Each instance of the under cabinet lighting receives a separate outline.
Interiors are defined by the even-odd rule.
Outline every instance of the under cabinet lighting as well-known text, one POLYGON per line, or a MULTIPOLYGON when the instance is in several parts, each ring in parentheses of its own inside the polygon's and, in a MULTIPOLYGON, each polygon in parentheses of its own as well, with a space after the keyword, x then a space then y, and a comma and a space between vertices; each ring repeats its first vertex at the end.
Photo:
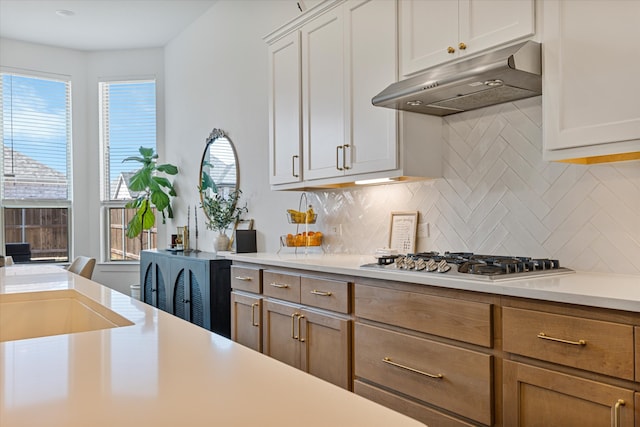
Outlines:
POLYGON ((356 185, 362 185, 375 184, 392 182, 395 180, 391 178, 377 178, 377 179, 357 180, 355 182, 356 185))

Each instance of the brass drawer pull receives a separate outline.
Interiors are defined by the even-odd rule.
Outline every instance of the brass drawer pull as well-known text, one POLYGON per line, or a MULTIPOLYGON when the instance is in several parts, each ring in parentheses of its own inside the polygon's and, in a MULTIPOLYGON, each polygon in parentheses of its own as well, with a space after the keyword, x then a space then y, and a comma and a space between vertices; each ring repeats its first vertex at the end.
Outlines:
POLYGON ((343 163, 344 161, 344 147, 341 145, 337 146, 336 147, 336 169, 340 171, 341 171, 345 169, 342 167, 340 167, 339 158, 340 150, 343 150, 343 163))
POLYGON ((254 303, 252 304, 251 305, 251 320, 252 326, 257 327, 261 326, 259 324, 255 322, 255 307, 258 307, 259 305, 258 303, 254 303))
POLYGON ((557 338, 552 337, 548 336, 543 332, 540 332, 537 336, 538 338, 547 340, 557 342, 573 345, 585 346, 587 344, 586 340, 581 339, 577 341, 574 341, 557 338))
POLYGON ((273 287, 282 289, 289 288, 289 285, 287 284, 274 283, 270 283, 270 286, 274 286, 273 287))
POLYGON ((298 326, 298 333, 299 335, 297 339, 301 342, 305 342, 305 338, 302 337, 301 332, 301 319, 305 317, 306 316, 298 314, 298 322, 297 320, 298 326))
POLYGON ((432 378, 438 379, 442 379, 444 377, 443 374, 433 374, 425 372, 406 366, 397 363, 392 361, 389 357, 384 357, 382 360, 383 362, 402 369, 432 378))
POLYGON ((297 313, 293 313, 291 316, 291 338, 297 340, 299 336, 295 335, 295 319, 298 314, 297 313))
POLYGON ((242 281, 251 281, 252 279, 251 277, 245 276, 235 276, 234 279, 242 281))
POLYGON ((614 427, 620 427, 620 416, 621 406, 625 406, 625 401, 622 399, 618 399, 614 407, 614 416, 613 423, 614 427))
POLYGON ((316 289, 313 290, 309 292, 314 295, 325 296, 330 296, 333 294, 330 292, 314 290, 316 289))

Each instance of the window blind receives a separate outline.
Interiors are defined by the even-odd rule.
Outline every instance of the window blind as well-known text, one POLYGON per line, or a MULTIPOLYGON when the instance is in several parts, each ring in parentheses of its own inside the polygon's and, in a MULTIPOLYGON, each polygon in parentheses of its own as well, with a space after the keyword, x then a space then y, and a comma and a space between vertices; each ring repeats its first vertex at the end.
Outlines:
POLYGON ((71 81, 65 81, 1 72, 0 98, 2 107, 2 118, 0 128, 0 139, 3 151, 1 180, 2 184, 2 199, 7 200, 26 200, 30 199, 49 200, 68 200, 70 195, 71 105, 71 81))
POLYGON ((113 82, 100 82, 101 133, 103 152, 103 168, 102 181, 103 201, 132 199, 135 195, 129 193, 126 184, 130 175, 140 168, 141 164, 136 162, 122 162, 125 158, 139 155, 139 146, 156 149, 156 106, 155 81, 145 81, 113 82))

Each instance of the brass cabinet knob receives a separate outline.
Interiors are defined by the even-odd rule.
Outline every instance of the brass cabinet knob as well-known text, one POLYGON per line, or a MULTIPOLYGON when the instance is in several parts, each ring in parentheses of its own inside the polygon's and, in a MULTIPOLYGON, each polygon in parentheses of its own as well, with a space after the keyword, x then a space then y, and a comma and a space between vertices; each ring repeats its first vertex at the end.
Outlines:
POLYGON ((452 54, 455 52, 455 48, 451 47, 450 45, 447 49, 447 53, 452 54))
POLYGON ((459 47, 460 50, 464 50, 468 47, 467 46, 464 42, 460 42, 458 47, 459 47))

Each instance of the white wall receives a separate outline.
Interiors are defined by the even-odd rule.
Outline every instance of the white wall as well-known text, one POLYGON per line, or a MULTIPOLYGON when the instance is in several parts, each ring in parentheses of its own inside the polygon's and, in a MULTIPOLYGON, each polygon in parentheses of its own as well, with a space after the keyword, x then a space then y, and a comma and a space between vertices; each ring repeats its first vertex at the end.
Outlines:
MULTIPOLYGON (((290 227, 286 222, 285 207, 297 206, 299 193, 271 192, 268 182, 268 128, 267 47, 262 37, 297 15, 296 1, 241 1, 235 0, 218 2, 204 15, 179 36, 170 42, 165 50, 166 76, 166 135, 168 160, 181 168, 176 190, 179 195, 174 206, 176 217, 173 226, 184 225, 187 221, 187 206, 191 207, 191 225, 193 230, 194 206, 199 206, 199 196, 197 191, 199 167, 206 140, 213 127, 225 130, 236 147, 239 159, 240 187, 249 209, 248 218, 254 218, 259 250, 276 251, 278 247, 278 234, 290 232, 290 227)), ((213 251, 214 232, 205 229, 202 210, 198 210, 199 249, 213 251)))
MULTIPOLYGON (((163 153, 164 131, 164 62, 162 49, 144 49, 125 51, 86 52, 34 44, 0 38, 0 66, 28 72, 52 73, 70 77, 72 88, 72 158, 73 172, 71 256, 88 255, 101 260, 99 172, 98 88, 99 78, 146 77, 157 78, 158 118, 158 138, 159 152, 163 153)), ((125 293, 129 293, 129 285, 139 281, 138 264, 99 263, 94 271, 94 280, 125 293)))

